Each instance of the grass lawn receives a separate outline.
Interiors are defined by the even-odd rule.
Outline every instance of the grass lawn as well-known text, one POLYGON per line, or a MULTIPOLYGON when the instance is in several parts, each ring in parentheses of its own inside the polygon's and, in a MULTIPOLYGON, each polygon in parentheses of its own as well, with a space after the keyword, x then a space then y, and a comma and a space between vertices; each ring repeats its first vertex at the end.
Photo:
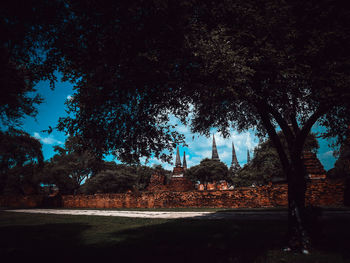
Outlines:
POLYGON ((325 220, 314 225, 313 232, 313 247, 311 255, 300 255, 281 251, 284 241, 287 223, 283 220, 228 220, 163 219, 118 218, 114 217, 29 214, 5 212, 0 211, 0 262, 28 262, 32 258, 36 262, 163 262, 307 262, 350 262, 350 233, 349 220, 325 220))

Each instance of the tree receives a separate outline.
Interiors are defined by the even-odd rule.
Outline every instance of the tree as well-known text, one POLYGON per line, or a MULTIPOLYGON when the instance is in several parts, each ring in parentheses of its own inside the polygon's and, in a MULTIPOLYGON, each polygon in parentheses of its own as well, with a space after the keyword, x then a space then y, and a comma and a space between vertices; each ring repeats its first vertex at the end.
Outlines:
POLYGON ((350 136, 348 136, 346 140, 342 144, 338 153, 339 157, 335 163, 334 168, 330 169, 327 173, 327 176, 331 178, 350 178, 350 136))
POLYGON ((32 190, 37 192, 40 180, 36 175, 42 166, 43 162, 42 145, 37 139, 32 137, 24 131, 13 129, 12 128, 5 132, 0 131, 0 194, 6 193, 7 194, 22 194, 24 190, 23 187, 28 186, 35 188, 32 190))
POLYGON ((164 161, 171 161, 171 155, 163 153, 163 149, 173 150, 177 143, 182 143, 185 139, 175 131, 173 125, 168 124, 170 108, 181 116, 189 107, 183 99, 179 100, 181 93, 171 81, 171 75, 178 74, 172 71, 178 57, 180 42, 183 37, 182 12, 177 12, 183 7, 175 2, 162 4, 153 2, 135 1, 118 1, 111 3, 102 3, 95 1, 86 2, 82 1, 65 1, 67 13, 59 28, 54 28, 55 34, 54 42, 49 57, 53 64, 59 62, 58 66, 65 78, 76 82, 75 90, 78 92, 68 104, 69 110, 73 116, 61 119, 59 127, 75 135, 77 126, 86 144, 99 153, 116 155, 119 160, 131 163, 139 163, 139 157, 143 156, 150 159, 151 155, 164 161), (116 90, 115 86, 122 87, 116 90), (171 65, 167 63, 173 61, 171 65))
POLYGON ((70 116, 61 120, 59 128, 65 129, 71 134, 78 134, 98 153, 111 153, 125 161, 138 161, 140 156, 156 156, 169 161, 169 156, 161 154, 163 149, 172 150, 177 142, 184 141, 182 137, 172 131, 168 114, 173 113, 184 122, 191 118, 192 131, 209 135, 211 127, 215 127, 226 136, 230 127, 242 131, 253 127, 261 137, 269 136, 276 149, 289 185, 288 190, 290 248, 307 251, 308 239, 304 224, 304 214, 306 182, 301 153, 310 129, 317 121, 327 128, 326 136, 337 136, 339 142, 343 139, 350 118, 349 109, 349 42, 348 25, 349 9, 342 1, 265 1, 261 2, 240 0, 206 3, 202 1, 119 1, 111 4, 79 1, 64 1, 64 11, 57 11, 64 19, 55 27, 48 58, 52 65, 57 65, 66 78, 76 82, 77 95, 69 102, 70 116), (281 129, 288 146, 284 148, 276 132, 277 127, 281 129))
POLYGON ((36 93, 35 85, 41 80, 50 80, 52 88, 56 79, 54 75, 55 68, 47 64, 46 48, 51 39, 49 35, 52 31, 47 30, 46 24, 53 24, 57 15, 56 11, 63 1, 38 1, 32 0, 24 1, 12 1, 6 0, 2 2, 2 7, 0 11, 0 28, 1 32, 0 49, 0 83, 1 87, 0 106, 0 124, 8 126, 19 125, 22 119, 25 115, 34 117, 37 113, 36 106, 42 102, 42 98, 36 93))
POLYGON ((87 180, 85 184, 81 187, 81 191, 86 194, 103 193, 120 193, 125 192, 128 190, 132 190, 136 186, 138 179, 134 168, 123 165, 118 165, 110 161, 107 166, 95 176, 87 180))
POLYGON ((84 146, 79 138, 70 136, 66 141, 64 147, 56 146, 54 150, 58 153, 49 160, 46 164, 43 174, 43 181, 50 184, 56 184, 62 194, 70 194, 76 192, 82 183, 89 178, 93 176, 100 170, 102 162, 100 158, 91 153, 89 150, 84 148, 84 146))
POLYGON ((328 135, 338 134, 339 142, 343 139, 349 120, 349 51, 345 46, 349 44, 348 25, 345 21, 350 12, 342 3, 321 1, 317 3, 295 2, 278 2, 270 1, 258 4, 254 1, 237 2, 230 1, 214 6, 210 5, 199 7, 200 15, 193 24, 193 33, 188 36, 188 43, 194 54, 198 58, 192 78, 188 78, 193 99, 194 111, 193 131, 208 133, 211 126, 217 127, 226 135, 230 126, 242 131, 254 126, 260 135, 268 135, 276 147, 282 167, 288 182, 289 228, 289 248, 306 252, 309 241, 305 227, 305 192, 306 188, 305 173, 301 155, 305 141, 312 127, 317 121, 328 128, 328 135), (276 133, 277 126, 281 129, 288 145, 287 151, 276 133), (325 49, 330 53, 325 55, 325 49), (207 112, 216 112, 211 115, 207 112))
POLYGON ((228 180, 228 170, 227 166, 223 163, 219 161, 206 158, 201 161, 199 165, 193 166, 186 171, 186 176, 190 178, 193 181, 200 181, 200 182, 205 184, 206 185, 211 182, 222 180, 228 180))
MULTIPOLYGON (((267 139, 259 144, 254 150, 254 158, 240 170, 237 173, 232 179, 235 186, 250 186, 253 184, 257 185, 266 184, 274 180, 286 180, 286 178, 281 165, 281 162, 279 161, 278 154, 271 140, 267 139)), ((315 134, 310 133, 306 140, 303 151, 311 151, 315 153, 319 147, 317 139, 315 134)), ((281 132, 279 132, 278 135, 281 141, 285 151, 287 152, 288 146, 281 132)))
POLYGON ((344 205, 349 206, 350 206, 350 126, 349 128, 347 138, 342 144, 340 148, 339 152, 336 152, 335 157, 338 153, 338 158, 336 162, 335 163, 334 168, 330 169, 327 173, 327 177, 334 179, 338 179, 341 178, 345 179, 344 205))
POLYGON ((139 190, 145 190, 147 187, 150 181, 151 176, 155 174, 161 174, 166 176, 166 175, 170 172, 166 170, 160 165, 153 165, 152 167, 144 166, 136 166, 134 171, 137 176, 137 182, 135 186, 136 189, 139 190))

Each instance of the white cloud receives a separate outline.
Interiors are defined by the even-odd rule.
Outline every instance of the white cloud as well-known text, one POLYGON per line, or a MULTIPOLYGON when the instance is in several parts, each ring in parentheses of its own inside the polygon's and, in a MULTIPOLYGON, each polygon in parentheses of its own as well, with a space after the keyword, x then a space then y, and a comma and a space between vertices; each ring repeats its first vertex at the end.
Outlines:
POLYGON ((212 152, 211 147, 210 149, 201 151, 195 151, 194 154, 200 158, 201 158, 201 160, 205 158, 211 158, 212 152))
MULTIPOLYGON (((176 118, 172 114, 169 117, 169 123, 176 126, 175 130, 184 135, 187 146, 185 147, 180 146, 181 162, 183 157, 183 151, 186 151, 186 158, 188 167, 197 165, 205 158, 211 158, 212 152, 212 134, 214 134, 220 160, 229 165, 231 164, 232 156, 232 141, 234 144, 238 161, 241 165, 245 164, 247 159, 247 148, 251 152, 258 143, 258 138, 254 135, 253 131, 250 131, 242 133, 232 130, 229 138, 224 138, 217 132, 213 129, 210 136, 208 137, 198 134, 191 133, 189 125, 184 125, 176 118)), ((175 162, 176 152, 176 148, 173 153, 173 162, 175 162)), ((164 164, 161 165, 171 168, 172 170, 172 165, 164 164)), ((155 163, 153 160, 149 160, 148 165, 155 163)))
POLYGON ((231 161, 232 159, 232 151, 230 151, 224 150, 226 151, 222 151, 219 155, 220 160, 223 161, 231 161))
POLYGON ((189 126, 183 125, 179 125, 176 129, 179 133, 186 134, 190 133, 190 131, 189 126))
POLYGON ((38 139, 44 144, 52 145, 55 144, 62 144, 64 143, 54 138, 54 136, 50 135, 46 137, 41 136, 38 132, 34 132, 34 135, 33 136, 38 139))
POLYGON ((322 154, 322 157, 325 158, 329 157, 333 157, 333 151, 331 150, 329 151, 328 151, 322 154))

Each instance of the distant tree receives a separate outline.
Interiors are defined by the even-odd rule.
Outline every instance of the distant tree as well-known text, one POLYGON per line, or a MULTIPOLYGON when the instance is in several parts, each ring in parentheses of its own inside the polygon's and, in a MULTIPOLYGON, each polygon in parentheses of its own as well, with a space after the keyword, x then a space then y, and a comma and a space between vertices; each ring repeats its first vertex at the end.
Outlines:
MULTIPOLYGON (((284 173, 276 150, 270 138, 265 141, 260 143, 254 150, 254 158, 240 170, 236 174, 232 179, 233 184, 237 186, 247 186, 265 184, 272 181, 272 179, 287 180, 284 173)), ((303 151, 311 151, 315 153, 319 147, 317 139, 315 134, 310 133, 307 138, 304 147, 303 151)), ((287 150, 288 146, 284 137, 280 131, 278 134, 284 148, 287 150)))
POLYGON ((42 145, 37 139, 32 137, 27 133, 23 131, 10 128, 7 132, 0 131, 0 194, 5 193, 23 193, 23 186, 32 186, 36 192, 40 179, 36 176, 38 169, 39 171, 43 163, 42 145))
POLYGON ((137 176, 135 172, 135 168, 122 165, 118 165, 112 162, 109 162, 104 169, 99 172, 93 177, 88 179, 85 183, 81 188, 80 191, 85 194, 104 193, 120 193, 125 192, 128 190, 132 190, 136 185, 138 180, 137 176))
POLYGON ((331 178, 332 179, 339 179, 341 178, 345 180, 344 204, 344 205, 349 206, 350 206, 350 127, 349 127, 347 139, 345 140, 341 146, 339 151, 334 155, 338 155, 338 159, 335 163, 334 168, 330 169, 327 173, 327 177, 331 178))
POLYGON ((164 170, 161 165, 153 166, 152 168, 147 166, 118 164, 114 162, 105 162, 100 170, 95 177, 89 178, 86 182, 80 189, 81 192, 90 194, 99 192, 103 193, 116 192, 124 192, 127 190, 144 190, 148 186, 151 176, 156 173, 166 175, 169 171, 164 170), (109 179, 113 181, 110 186, 105 185, 109 179))
POLYGON ((55 186, 59 189, 59 193, 62 194, 73 194, 79 187, 79 186, 69 175, 69 174, 66 169, 58 167, 56 163, 52 162, 52 158, 51 160, 46 161, 43 168, 40 173, 41 181, 44 184, 51 186, 55 186))
POLYGON ((341 146, 339 151, 338 154, 338 158, 336 162, 335 163, 334 168, 330 169, 327 173, 328 178, 350 178, 350 136, 348 136, 348 137, 341 146))
POLYGON ((84 143, 76 137, 68 137, 65 143, 64 147, 56 146, 54 148, 57 154, 52 157, 46 164, 43 174, 43 181, 50 184, 56 184, 60 190, 61 193, 72 193, 76 192, 82 183, 87 179, 95 175, 100 168, 101 170, 101 161, 100 157, 97 157, 87 149, 85 147, 84 143))
POLYGON ((204 184, 207 185, 207 184, 215 181, 224 180, 228 180, 228 170, 227 166, 223 163, 219 161, 206 158, 201 161, 199 165, 193 166, 186 171, 185 175, 190 179, 193 181, 199 181, 204 184))
POLYGON ((135 173, 137 176, 137 182, 135 186, 137 190, 143 190, 148 186, 151 176, 156 173, 159 174, 166 175, 168 171, 165 170, 161 165, 153 166, 154 167, 142 166, 141 165, 135 167, 135 173))

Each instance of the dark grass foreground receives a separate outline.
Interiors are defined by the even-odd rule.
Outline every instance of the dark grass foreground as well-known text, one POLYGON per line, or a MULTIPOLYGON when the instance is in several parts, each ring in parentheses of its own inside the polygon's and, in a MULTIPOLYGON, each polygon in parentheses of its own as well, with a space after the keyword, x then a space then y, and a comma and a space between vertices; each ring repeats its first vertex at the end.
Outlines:
POLYGON ((61 262, 206 262, 350 262, 350 220, 328 219, 314 224, 313 231, 314 246, 311 255, 299 255, 280 251, 285 237, 286 225, 285 220, 202 220, 190 219, 176 220, 125 218, 94 216, 75 216, 28 214, 4 212, 0 212, 0 262, 61 262))

